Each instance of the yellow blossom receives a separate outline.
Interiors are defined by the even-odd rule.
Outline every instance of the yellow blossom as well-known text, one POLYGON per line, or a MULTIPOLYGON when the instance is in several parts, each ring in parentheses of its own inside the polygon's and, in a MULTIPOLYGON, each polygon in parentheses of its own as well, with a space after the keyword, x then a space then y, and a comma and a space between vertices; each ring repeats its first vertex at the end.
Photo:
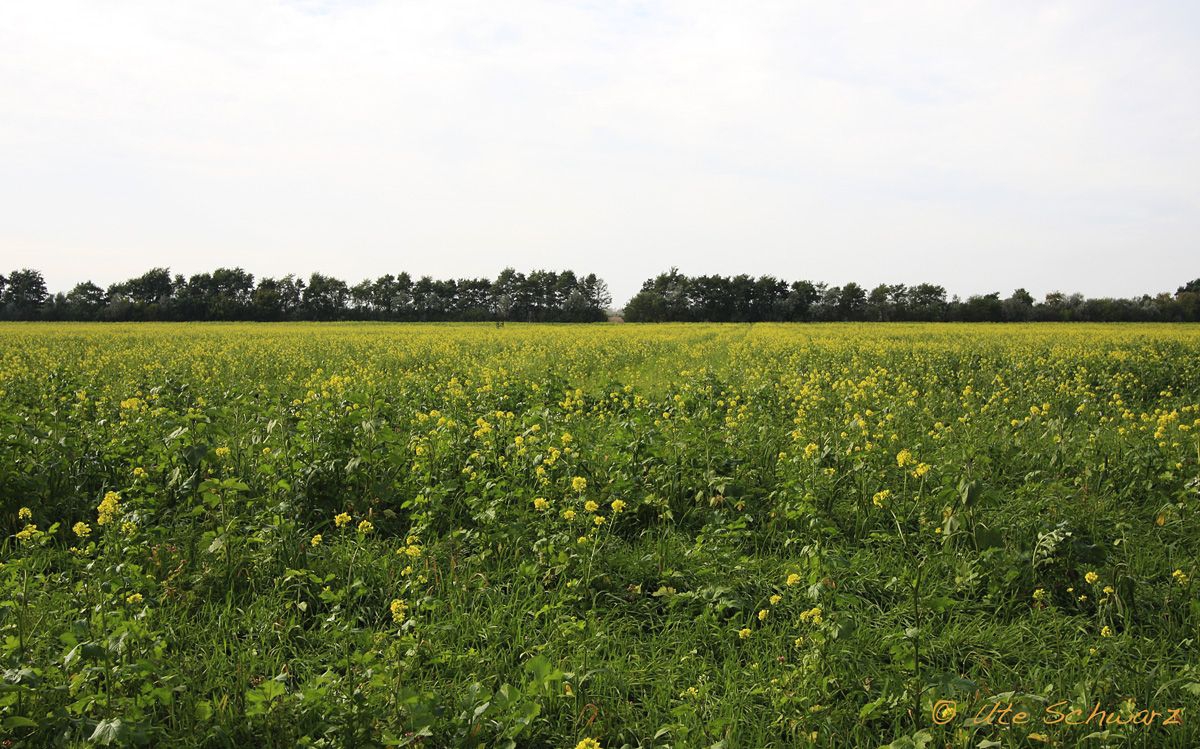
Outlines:
POLYGON ((72 529, 75 535, 81 538, 86 538, 91 534, 92 530, 90 526, 86 523, 82 521, 75 523, 72 529))
POLYGON ((323 538, 322 534, 317 534, 313 535, 310 541, 311 546, 316 547, 321 545, 323 538))
POLYGON ((350 513, 343 512, 336 515, 334 519, 335 525, 336 527, 340 528, 344 527, 350 523, 352 519, 350 513))
POLYGON ((404 600, 398 598, 392 600, 389 607, 394 623, 403 623, 407 617, 408 606, 404 600))
POLYGON ((97 525, 103 526, 113 521, 121 513, 120 502, 120 495, 114 491, 108 491, 97 508, 98 515, 97 520, 97 525))
POLYGON ((571 479, 571 487, 576 492, 581 493, 587 488, 587 481, 584 477, 576 476, 571 479))

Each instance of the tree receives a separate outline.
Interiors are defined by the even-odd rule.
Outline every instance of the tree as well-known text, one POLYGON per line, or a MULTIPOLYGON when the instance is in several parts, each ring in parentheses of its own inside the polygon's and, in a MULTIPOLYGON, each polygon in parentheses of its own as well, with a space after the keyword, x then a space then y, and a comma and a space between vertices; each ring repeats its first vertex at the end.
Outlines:
POLYGON ((688 300, 690 282, 688 278, 679 273, 678 268, 672 268, 667 272, 644 282, 642 289, 626 307, 624 315, 626 320, 633 322, 686 321, 689 317, 690 312, 688 300))
POLYGON ((843 286, 837 301, 837 309, 840 315, 840 319, 847 320, 860 320, 864 319, 866 308, 866 293, 863 288, 853 281, 843 286))
POLYGON ((998 291, 984 295, 972 295, 962 306, 960 312, 963 320, 969 322, 998 322, 1003 320, 1003 306, 1000 300, 998 291))
POLYGON ((792 282, 785 303, 785 311, 783 319, 790 321, 806 321, 811 319, 812 309, 821 297, 824 291, 824 284, 815 284, 806 280, 792 282))
POLYGON ((89 280, 78 284, 67 294, 64 300, 68 319, 91 320, 98 320, 108 302, 107 296, 104 290, 89 280))
POLYGON ((310 277, 307 284, 302 291, 301 309, 310 319, 321 320, 332 320, 342 318, 346 310, 349 291, 345 281, 315 272, 310 277))
POLYGON ((6 316, 11 319, 24 320, 35 319, 40 310, 46 303, 49 296, 43 276, 39 271, 26 268, 13 271, 8 275, 3 289, 2 304, 6 316))
POLYGON ((927 283, 923 283, 914 287, 909 291, 908 298, 909 319, 919 321, 936 321, 944 319, 947 307, 947 296, 946 289, 941 286, 927 283))
POLYGON ((528 291, 526 286, 524 274, 520 273, 510 267, 504 269, 492 283, 492 296, 494 305, 503 320, 522 320, 527 318, 529 307, 528 291))
POLYGON ((1034 312, 1034 299, 1024 288, 1017 288, 1011 296, 1002 302, 1002 316, 1005 321, 1024 322, 1032 319, 1034 312))

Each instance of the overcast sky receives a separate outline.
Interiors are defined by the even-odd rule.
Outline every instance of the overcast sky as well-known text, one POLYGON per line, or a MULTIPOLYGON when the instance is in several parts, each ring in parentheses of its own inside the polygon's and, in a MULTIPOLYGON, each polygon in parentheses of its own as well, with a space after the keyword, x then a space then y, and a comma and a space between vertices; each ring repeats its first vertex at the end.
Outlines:
POLYGON ((650 276, 676 265, 685 273, 765 274, 835 283, 936 282, 961 295, 1025 286, 1037 296, 1058 289, 1101 296, 1168 291, 1200 273, 1200 2, 737 2, 481 2, 32 0, 0 4, 0 267, 39 267, 54 292, 89 278, 105 286, 161 264, 185 275, 236 264, 259 276, 322 271, 351 281, 400 271, 438 277, 493 276, 504 267, 590 270, 607 279, 619 306, 650 276))

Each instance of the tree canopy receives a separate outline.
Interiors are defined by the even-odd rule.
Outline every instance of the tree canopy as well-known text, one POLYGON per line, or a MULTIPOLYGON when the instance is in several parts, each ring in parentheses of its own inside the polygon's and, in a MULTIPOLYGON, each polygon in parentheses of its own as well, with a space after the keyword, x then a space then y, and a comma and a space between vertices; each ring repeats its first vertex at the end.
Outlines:
POLYGON ((945 288, 935 284, 880 284, 869 290, 852 281, 840 287, 806 280, 789 282, 770 276, 685 276, 674 268, 646 281, 623 310, 627 322, 699 321, 716 322, 808 321, 955 321, 980 322, 1061 321, 1200 321, 1200 278, 1183 285, 1173 294, 1146 295, 1132 299, 1094 298, 1051 292, 1039 303, 1022 287, 1003 299, 999 291, 965 298, 949 297, 945 288))
POLYGON ((223 268, 186 277, 160 267, 105 289, 90 281, 81 282, 66 294, 49 295, 41 272, 24 268, 0 277, 0 317, 17 320, 149 321, 218 320, 344 320, 589 322, 607 320, 607 309, 612 301, 605 282, 594 274, 579 276, 571 271, 561 272, 537 270, 527 275, 507 268, 494 281, 484 278, 439 280, 426 276, 414 280, 408 273, 389 274, 351 286, 335 277, 313 272, 307 279, 292 275, 258 278, 240 268, 223 268))

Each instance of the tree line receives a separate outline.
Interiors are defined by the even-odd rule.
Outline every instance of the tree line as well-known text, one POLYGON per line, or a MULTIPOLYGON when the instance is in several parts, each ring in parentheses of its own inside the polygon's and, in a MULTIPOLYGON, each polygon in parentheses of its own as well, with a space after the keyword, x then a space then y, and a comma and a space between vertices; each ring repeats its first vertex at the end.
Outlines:
MULTIPOLYGON (((86 280, 65 293, 49 294, 41 272, 27 268, 0 275, 0 319, 21 320, 136 321, 232 320, 274 321, 304 320, 469 321, 589 322, 606 320, 612 300, 605 282, 593 274, 536 270, 524 275, 508 267, 495 278, 435 279, 425 276, 415 280, 407 273, 370 278, 352 286, 334 277, 313 272, 307 279, 292 275, 258 278, 240 268, 222 268, 188 277, 155 267, 140 276, 104 288, 86 280)), ((1174 292, 1130 298, 1087 298, 1080 294, 1049 293, 1039 302, 1022 288, 1003 298, 998 292, 959 299, 937 284, 881 284, 869 290, 853 282, 840 286, 805 280, 790 282, 770 276, 685 276, 674 268, 647 281, 623 309, 624 318, 629 322, 910 321, 1021 322, 1025 321, 1166 322, 1200 321, 1200 278, 1186 283, 1174 292)))
POLYGON ((699 321, 712 322, 809 321, 921 321, 1022 322, 1026 321, 1167 322, 1200 321, 1200 278, 1183 285, 1176 292, 1130 298, 1086 298, 1080 294, 1049 293, 1038 302, 1023 288, 1002 299, 1000 293, 948 298, 946 288, 935 284, 881 284, 869 290, 853 282, 840 286, 803 280, 790 283, 772 276, 687 276, 674 269, 646 281, 624 309, 624 320, 631 322, 699 321))
POLYGON ((507 268, 494 279, 476 278, 438 280, 425 276, 415 280, 407 273, 389 274, 352 285, 334 277, 315 272, 306 279, 292 275, 258 278, 240 268, 223 268, 186 277, 161 267, 104 288, 90 281, 81 282, 67 293, 49 294, 41 272, 25 268, 0 276, 0 317, 12 320, 133 321, 232 321, 337 320, 590 322, 607 320, 607 309, 612 300, 605 282, 594 274, 579 276, 572 271, 560 272, 536 270, 526 274, 507 268))

